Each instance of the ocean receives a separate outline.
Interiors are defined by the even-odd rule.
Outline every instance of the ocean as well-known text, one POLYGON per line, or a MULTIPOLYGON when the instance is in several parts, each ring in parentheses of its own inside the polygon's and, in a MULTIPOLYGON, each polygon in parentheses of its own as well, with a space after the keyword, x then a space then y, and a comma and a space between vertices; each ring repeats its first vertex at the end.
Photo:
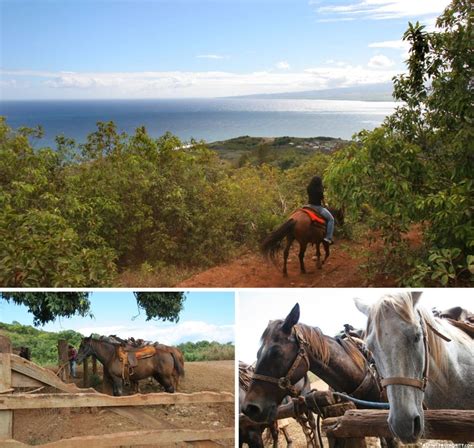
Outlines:
POLYGON ((353 134, 363 129, 372 129, 378 125, 394 110, 396 102, 376 102, 329 100, 224 98, 220 99, 126 100, 42 101, 0 101, 0 115, 6 116, 8 125, 12 127, 41 125, 46 133, 40 142, 35 142, 35 147, 44 146, 54 146, 54 136, 62 134, 79 142, 84 142, 88 134, 94 131, 96 122, 113 120, 121 131, 131 133, 139 126, 144 125, 152 136, 158 137, 168 130, 186 142, 192 138, 211 142, 245 135, 267 137, 287 136, 300 137, 326 136, 350 139, 353 134))

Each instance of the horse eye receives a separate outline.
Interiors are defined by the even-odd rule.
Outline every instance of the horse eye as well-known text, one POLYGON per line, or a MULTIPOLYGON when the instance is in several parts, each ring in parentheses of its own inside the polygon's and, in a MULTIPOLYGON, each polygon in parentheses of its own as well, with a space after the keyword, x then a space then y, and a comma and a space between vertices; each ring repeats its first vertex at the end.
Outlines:
POLYGON ((421 337, 421 333, 417 332, 414 337, 414 342, 417 343, 420 341, 421 337))
POLYGON ((278 357, 282 356, 283 351, 282 351, 281 347, 277 346, 272 346, 270 350, 270 355, 273 357, 278 357))

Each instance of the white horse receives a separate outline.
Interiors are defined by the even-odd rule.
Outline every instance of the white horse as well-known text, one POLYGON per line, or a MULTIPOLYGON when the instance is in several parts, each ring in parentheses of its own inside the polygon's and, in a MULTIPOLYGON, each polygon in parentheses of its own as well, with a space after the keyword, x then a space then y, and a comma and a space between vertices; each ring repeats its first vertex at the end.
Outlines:
POLYGON ((414 443, 421 437, 424 431, 423 404, 429 409, 474 409, 474 341, 463 332, 445 321, 434 318, 431 313, 418 306, 421 292, 414 292, 382 296, 374 305, 365 304, 359 299, 354 299, 358 309, 368 317, 367 328, 367 345, 373 354, 382 384, 386 389, 390 405, 388 423, 393 433, 404 443, 414 443))

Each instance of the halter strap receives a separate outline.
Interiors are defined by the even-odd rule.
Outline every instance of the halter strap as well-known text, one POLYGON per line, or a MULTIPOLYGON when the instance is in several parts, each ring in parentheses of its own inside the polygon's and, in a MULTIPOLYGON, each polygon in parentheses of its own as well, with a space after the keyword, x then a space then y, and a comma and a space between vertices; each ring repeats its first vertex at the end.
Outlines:
POLYGON ((292 383, 291 378, 293 374, 298 367, 301 361, 304 360, 306 364, 306 369, 309 370, 310 364, 307 353, 304 347, 307 343, 298 331, 293 326, 293 333, 296 339, 299 348, 298 353, 290 368, 285 376, 278 378, 261 374, 253 373, 251 377, 252 380, 258 380, 272 383, 278 385, 278 387, 287 391, 292 396, 298 396, 299 394, 296 389, 294 384, 292 383))

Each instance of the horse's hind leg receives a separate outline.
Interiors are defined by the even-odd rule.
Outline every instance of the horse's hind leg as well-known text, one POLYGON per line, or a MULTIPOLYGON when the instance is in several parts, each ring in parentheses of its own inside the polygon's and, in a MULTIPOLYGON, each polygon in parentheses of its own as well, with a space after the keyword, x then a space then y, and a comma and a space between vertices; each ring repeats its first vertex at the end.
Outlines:
POLYGON ((323 263, 326 261, 330 254, 330 247, 328 243, 324 241, 323 240, 323 245, 325 253, 325 257, 324 258, 323 263))
POLYGON ((156 374, 156 375, 153 376, 157 382, 161 384, 165 390, 165 391, 169 393, 173 393, 175 392, 175 388, 171 381, 165 378, 164 377, 164 376, 156 374))
POLYGON ((287 236, 287 242, 284 251, 284 259, 283 274, 286 278, 288 276, 287 267, 287 262, 289 254, 290 249, 294 239, 291 235, 287 236))
POLYGON ((321 256, 320 246, 320 242, 317 242, 316 245, 316 263, 317 269, 322 269, 321 256))
POLYGON ((304 258, 307 245, 307 243, 300 243, 299 259, 300 265, 300 270, 302 274, 305 274, 306 272, 304 262, 304 258))

